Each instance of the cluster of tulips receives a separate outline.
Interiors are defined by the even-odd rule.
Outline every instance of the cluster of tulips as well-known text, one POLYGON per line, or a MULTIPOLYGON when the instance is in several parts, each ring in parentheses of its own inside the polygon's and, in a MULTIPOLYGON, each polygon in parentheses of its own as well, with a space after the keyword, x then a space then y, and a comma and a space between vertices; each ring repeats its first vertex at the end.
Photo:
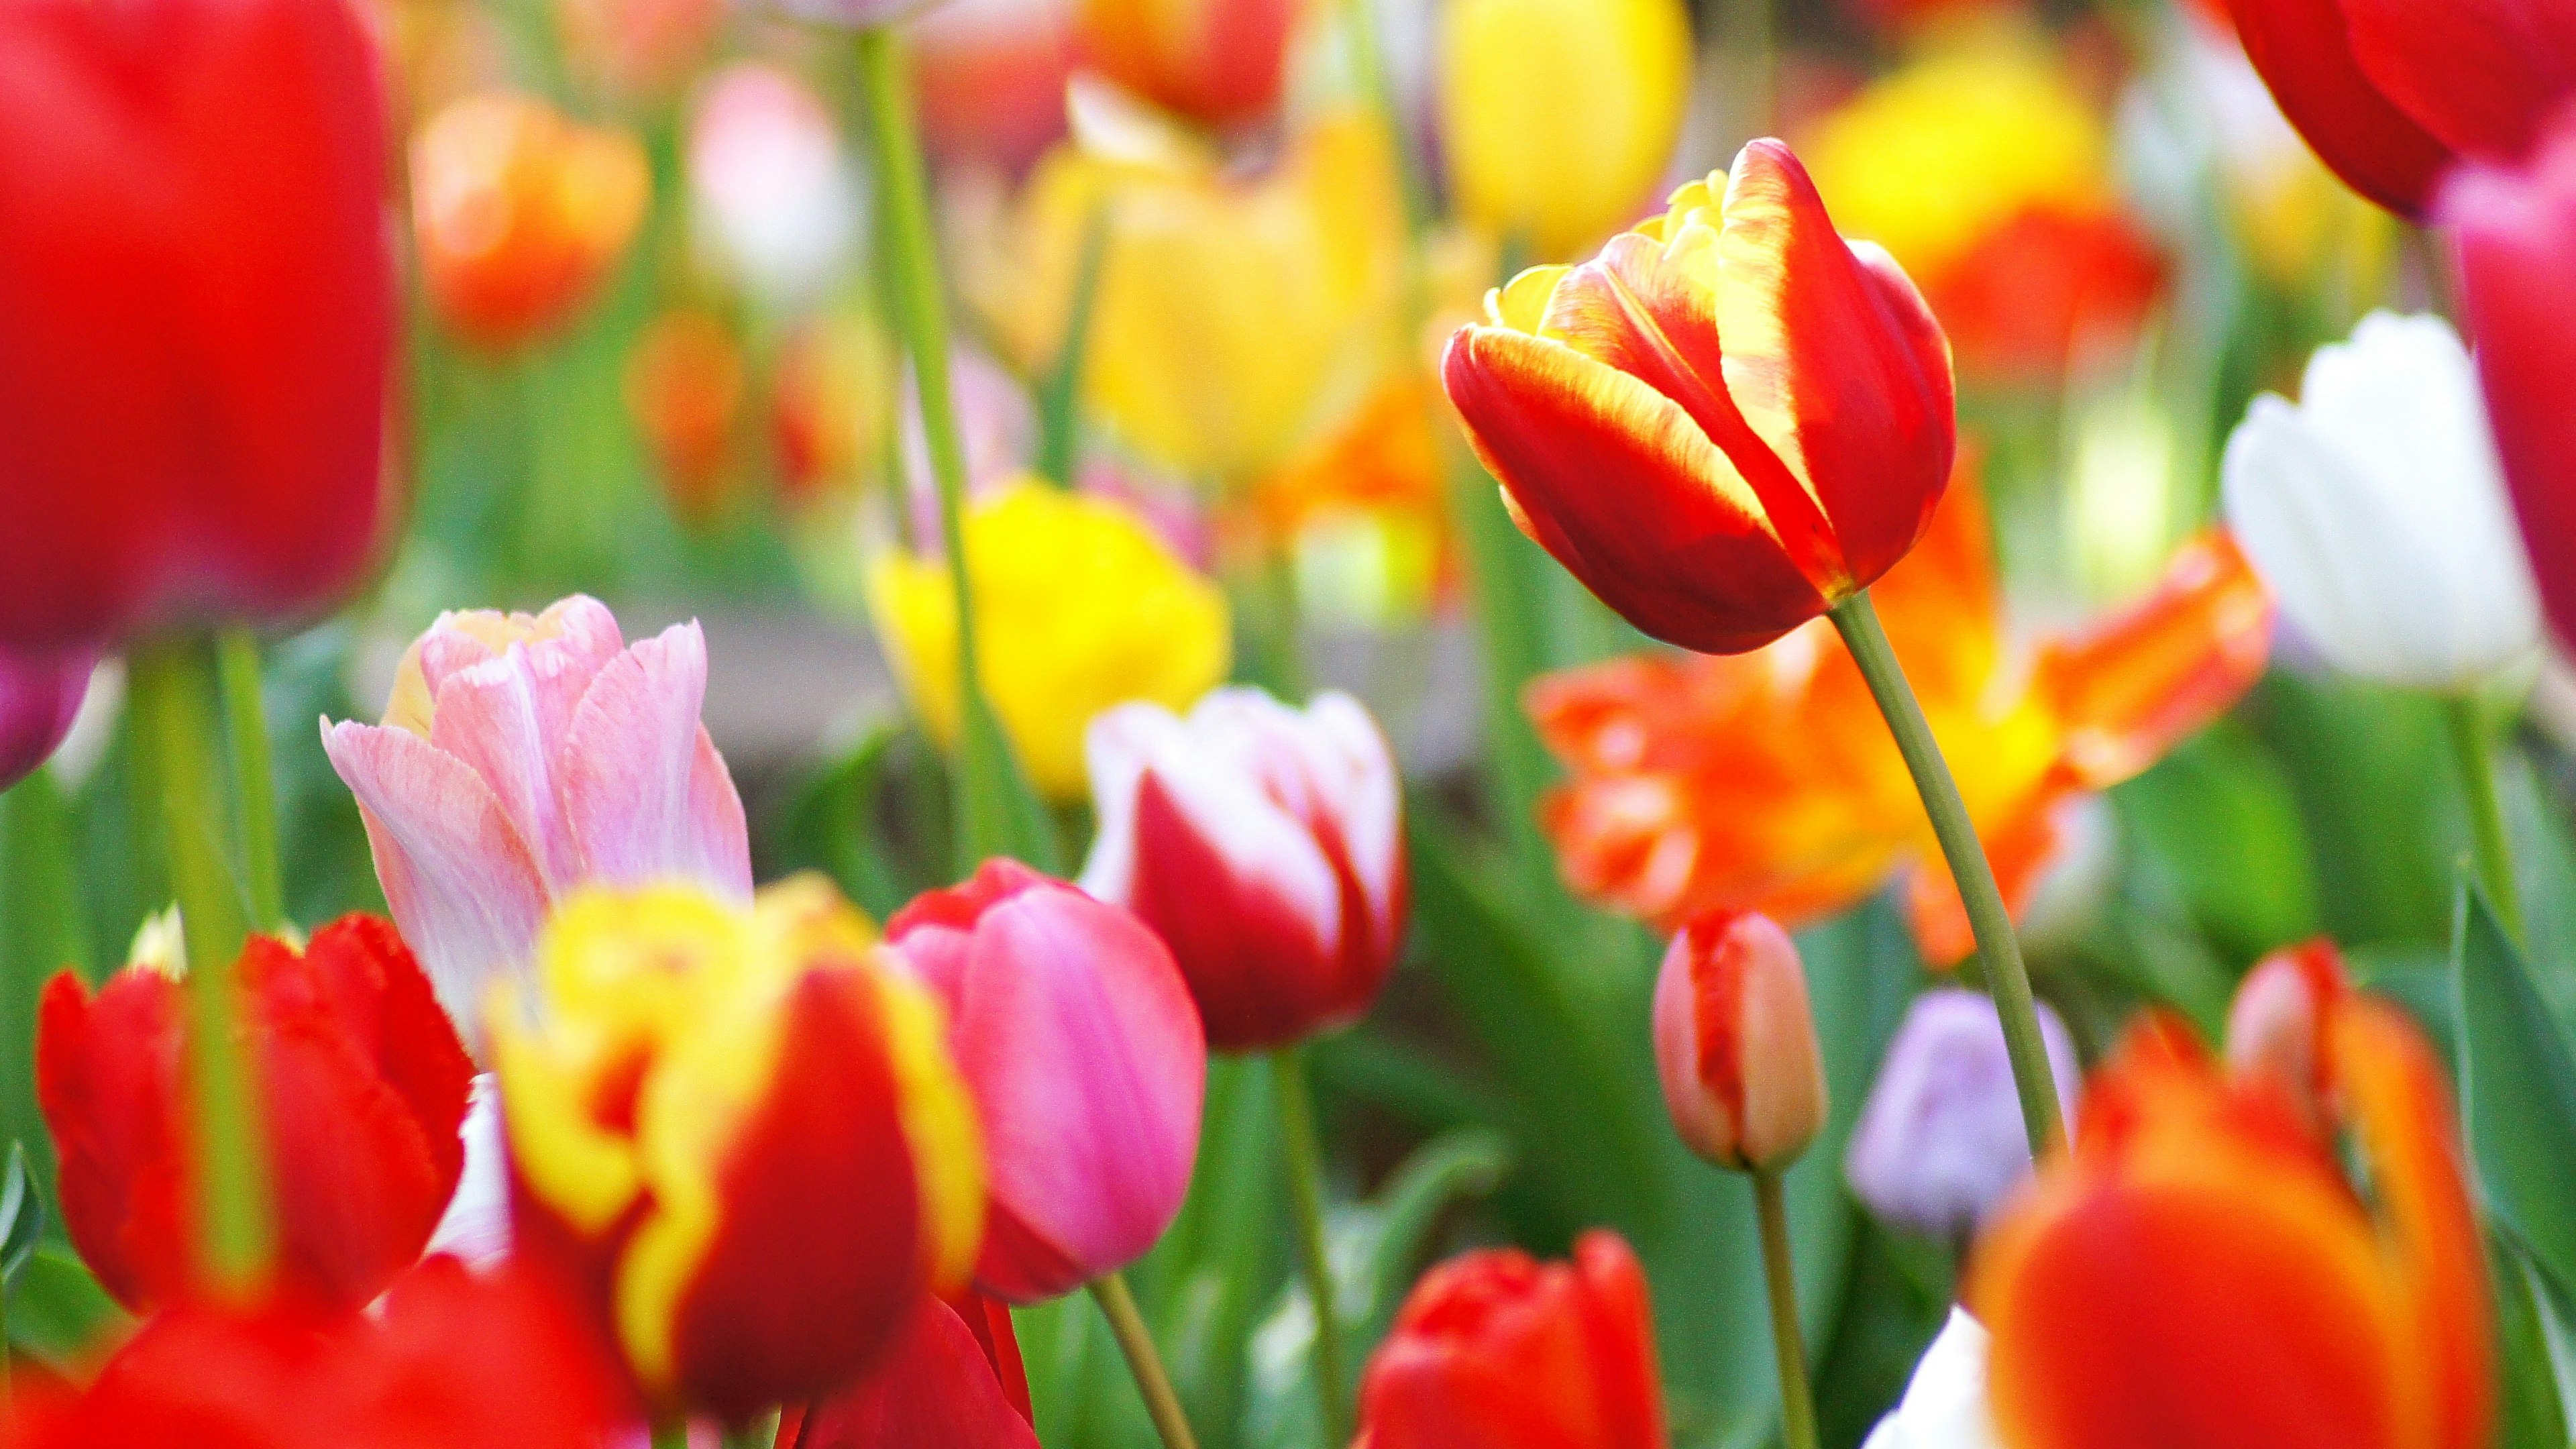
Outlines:
MULTIPOLYGON (((1493 748, 1541 772, 1494 792, 1559 889, 1650 926, 1665 943, 1616 1059, 1650 1065, 1672 1136, 1753 1206, 1719 1273, 1758 1277, 1775 1372, 1739 1424, 1822 1449, 1790 1170, 1832 1137, 1847 1190, 1878 1218, 1965 1256, 1946 1323, 1881 1416, 1835 1431, 1869 1449, 2507 1449, 2566 1443, 2546 1342, 2576 1304, 2576 1069, 2516 946, 2526 922, 2479 694, 2530 672, 2551 636, 2576 641, 2576 13, 2559 0, 2231 0, 2226 20, 2291 126, 2359 194, 2439 248, 2462 328, 2375 312, 2258 401, 2215 459, 2224 516, 2087 623, 2016 633, 1994 555, 1996 500, 1962 441, 1961 378, 2065 367, 2092 321, 2133 325, 2162 264, 2099 202, 2014 213, 2002 257, 2086 258, 2083 284, 2003 323, 1984 243, 1924 242, 1924 284, 1829 213, 1837 160, 1761 138, 1650 204, 1681 120, 1690 23, 1674 4, 1451 0, 1452 204, 1532 265, 1445 311, 1402 112, 1366 5, 1344 23, 1363 104, 1281 124, 1291 0, 1085 0, 1074 38, 1114 144, 1035 162, 1061 119, 1010 104, 1014 64, 1061 76, 925 0, 774 0, 841 64, 869 119, 900 535, 859 589, 946 757, 954 884, 917 892, 879 923, 817 872, 756 870, 754 818, 709 725, 710 636, 697 622, 631 639, 587 593, 535 611, 454 608, 410 639, 377 720, 323 718, 318 746, 361 823, 385 913, 291 921, 263 711, 261 637, 349 605, 402 528, 407 311, 416 299, 469 346, 505 351, 599 289, 673 159, 522 98, 477 97, 410 136, 408 237, 390 224, 393 120, 408 104, 384 33, 347 0, 0 0, 0 786, 63 746, 98 665, 121 658, 134 850, 161 861, 169 896, 115 971, 32 990, 32 1079, 75 1273, 113 1324, 69 1355, 0 1352, 0 1445, 1029 1449, 1042 1427, 1019 1315, 1086 1293, 1164 1449, 1196 1449, 1202 1403, 1175 1386, 1198 1349, 1137 1303, 1147 1263, 1216 1156, 1220 1075, 1260 1058, 1277 1117, 1301 1316, 1261 1352, 1293 1361, 1300 1417, 1275 1440, 1362 1449, 1664 1449, 1720 1441, 1726 1409, 1669 1394, 1660 1334, 1694 1305, 1620 1230, 1570 1223, 1563 1258, 1477 1246, 1362 1304, 1333 1226, 1309 1078, 1314 1046, 1370 1015, 1420 934, 1423 785, 1352 693, 1303 687, 1189 546, 1119 491, 979 434, 978 365, 953 356, 927 156, 1000 156, 1027 179, 994 254, 959 267, 1024 374, 1098 328, 1093 371, 1062 381, 1138 454, 1256 492, 1319 471, 1415 472, 1462 441, 1504 516, 1641 647, 1513 683, 1493 748), (2279 632, 2345 674, 2448 699, 2469 789, 2462 964, 2444 1016, 2322 939, 2268 951, 2219 996, 2224 1035, 2164 1008, 2130 1014, 2086 1072, 2021 934, 2079 873, 2106 794, 2138 779, 2253 689, 2279 632), (1835 1014, 1867 1010, 1819 988, 1793 935, 1887 895, 1896 938, 1956 981, 1919 994, 1874 1064, 1877 1085, 1835 1130, 1835 1014), (1204 352, 1134 299, 1205 259, 1175 237, 1299 252, 1261 307, 1218 318, 1204 352), (1562 60, 1624 82, 1569 136, 1511 104, 1562 60), (1382 428, 1319 451, 1305 424, 1335 377, 1382 428), (1336 229, 1396 236, 1382 269, 1336 229)), ((839 176, 818 101, 769 72, 730 75, 696 137, 716 210, 765 167, 814 199, 839 176)), ((629 375, 676 472, 724 449, 692 428, 724 331, 657 326, 629 375)), ((691 7, 572 7, 586 62, 631 88, 715 23, 691 7)), ((22 1251, 40 1212, 23 1166, 0 1195, 0 1304, 34 1302, 22 1251)), ((1488 528, 1463 567, 1507 609, 1515 556, 1488 528)), ((833 258, 772 236, 777 276, 833 258)), ((1968 92, 2008 89, 2009 60, 1970 64, 1968 92)), ((866 450, 807 426, 796 457, 866 450)))

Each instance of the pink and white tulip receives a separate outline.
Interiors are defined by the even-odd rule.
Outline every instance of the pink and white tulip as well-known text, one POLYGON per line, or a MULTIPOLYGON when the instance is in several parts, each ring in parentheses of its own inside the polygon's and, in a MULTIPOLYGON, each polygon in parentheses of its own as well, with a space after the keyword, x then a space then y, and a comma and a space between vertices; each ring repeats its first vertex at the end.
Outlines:
POLYGON ((1154 704, 1129 704, 1105 713, 1088 728, 1087 754, 1099 830, 1081 881, 1094 895, 1132 909, 1168 943, 1197 1000, 1211 1046, 1221 1050, 1269 1049, 1355 1019, 1372 1004, 1401 949, 1408 899, 1398 774, 1387 739, 1360 703, 1329 691, 1298 712, 1257 690, 1226 689, 1210 694, 1184 719, 1154 704))
POLYGON ((405 654, 383 725, 324 721, 323 743, 333 766, 357 797, 392 915, 472 1046, 491 982, 525 970, 538 929, 557 900, 582 884, 631 885, 689 879, 748 903, 751 879, 745 816, 726 766, 700 721, 707 664, 703 634, 693 621, 628 647, 607 607, 575 595, 534 616, 483 611, 444 614, 405 654))
POLYGON ((1129 912, 1014 862, 994 859, 963 886, 924 894, 890 919, 885 942, 941 999, 948 1012, 950 1047, 977 1103, 985 1138, 989 1204, 977 1282, 986 1293, 1023 1305, 1057 1296, 1132 1262, 1153 1246, 1179 1211, 1195 1163, 1207 1069, 1206 1042, 1188 989, 1164 944, 1129 912))

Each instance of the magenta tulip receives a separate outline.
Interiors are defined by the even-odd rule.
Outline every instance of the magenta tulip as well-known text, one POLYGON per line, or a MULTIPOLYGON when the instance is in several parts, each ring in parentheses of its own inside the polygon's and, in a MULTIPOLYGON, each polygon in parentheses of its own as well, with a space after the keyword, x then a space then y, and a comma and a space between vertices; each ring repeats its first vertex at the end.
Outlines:
POLYGON ((534 616, 483 611, 443 614, 406 654, 382 725, 324 722, 323 741, 331 763, 358 799, 390 911, 471 1044, 477 1040, 488 986, 497 974, 524 971, 535 936, 554 902, 584 883, 629 887, 686 878, 748 903, 751 877, 744 811, 724 763, 700 722, 707 666, 703 634, 693 622, 627 647, 609 610, 591 598, 575 595, 534 616))
POLYGON ((95 659, 85 651, 31 655, 0 649, 0 790, 5 790, 43 764, 60 747, 84 698, 95 659))
POLYGON ((1179 1211, 1195 1161, 1206 1075, 1206 1045, 1190 992, 1164 943, 1131 913, 1009 860, 993 860, 961 887, 924 894, 890 920, 886 941, 942 1000, 949 1013, 950 1046, 977 1102, 985 1133, 990 1202, 977 1282, 984 1291, 1017 1304, 1044 1301, 1125 1266, 1153 1246, 1179 1211))
POLYGON ((1168 942, 1198 1002, 1211 1045, 1223 1051, 1274 1048, 1355 1019, 1373 1003, 1401 947, 1407 906, 1399 779, 1387 740, 1364 708, 1347 695, 1328 691, 1301 713, 1254 689, 1226 689, 1207 696, 1185 720, 1149 703, 1110 710, 1091 725, 1086 746, 1100 831, 1082 878, 1086 889, 1135 911, 1168 942))

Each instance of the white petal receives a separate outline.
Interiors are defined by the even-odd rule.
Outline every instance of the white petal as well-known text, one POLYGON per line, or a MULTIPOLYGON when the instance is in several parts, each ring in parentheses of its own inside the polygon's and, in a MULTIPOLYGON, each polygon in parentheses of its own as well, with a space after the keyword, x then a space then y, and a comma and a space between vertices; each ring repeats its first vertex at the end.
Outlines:
POLYGON ((1907 1449, 1999 1449, 1987 1395, 1988 1331, 1963 1309, 1954 1307, 1947 1324, 1923 1357, 1892 1420, 1902 1425, 1902 1433, 1893 1441, 1907 1449))
POLYGON ((497 1081, 489 1072, 473 1078, 468 1110, 459 1130, 466 1154, 458 1185, 424 1252, 424 1257, 448 1252, 476 1269, 490 1266, 508 1255, 511 1243, 508 1170, 497 1081))

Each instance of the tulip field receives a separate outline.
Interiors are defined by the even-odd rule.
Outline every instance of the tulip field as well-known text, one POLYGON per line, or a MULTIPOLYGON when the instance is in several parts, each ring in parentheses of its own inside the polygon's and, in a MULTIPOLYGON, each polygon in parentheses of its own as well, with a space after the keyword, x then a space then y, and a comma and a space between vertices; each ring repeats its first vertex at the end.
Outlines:
POLYGON ((0 0, 0 1449, 2576 1449, 2576 4, 2568 0, 0 0))

